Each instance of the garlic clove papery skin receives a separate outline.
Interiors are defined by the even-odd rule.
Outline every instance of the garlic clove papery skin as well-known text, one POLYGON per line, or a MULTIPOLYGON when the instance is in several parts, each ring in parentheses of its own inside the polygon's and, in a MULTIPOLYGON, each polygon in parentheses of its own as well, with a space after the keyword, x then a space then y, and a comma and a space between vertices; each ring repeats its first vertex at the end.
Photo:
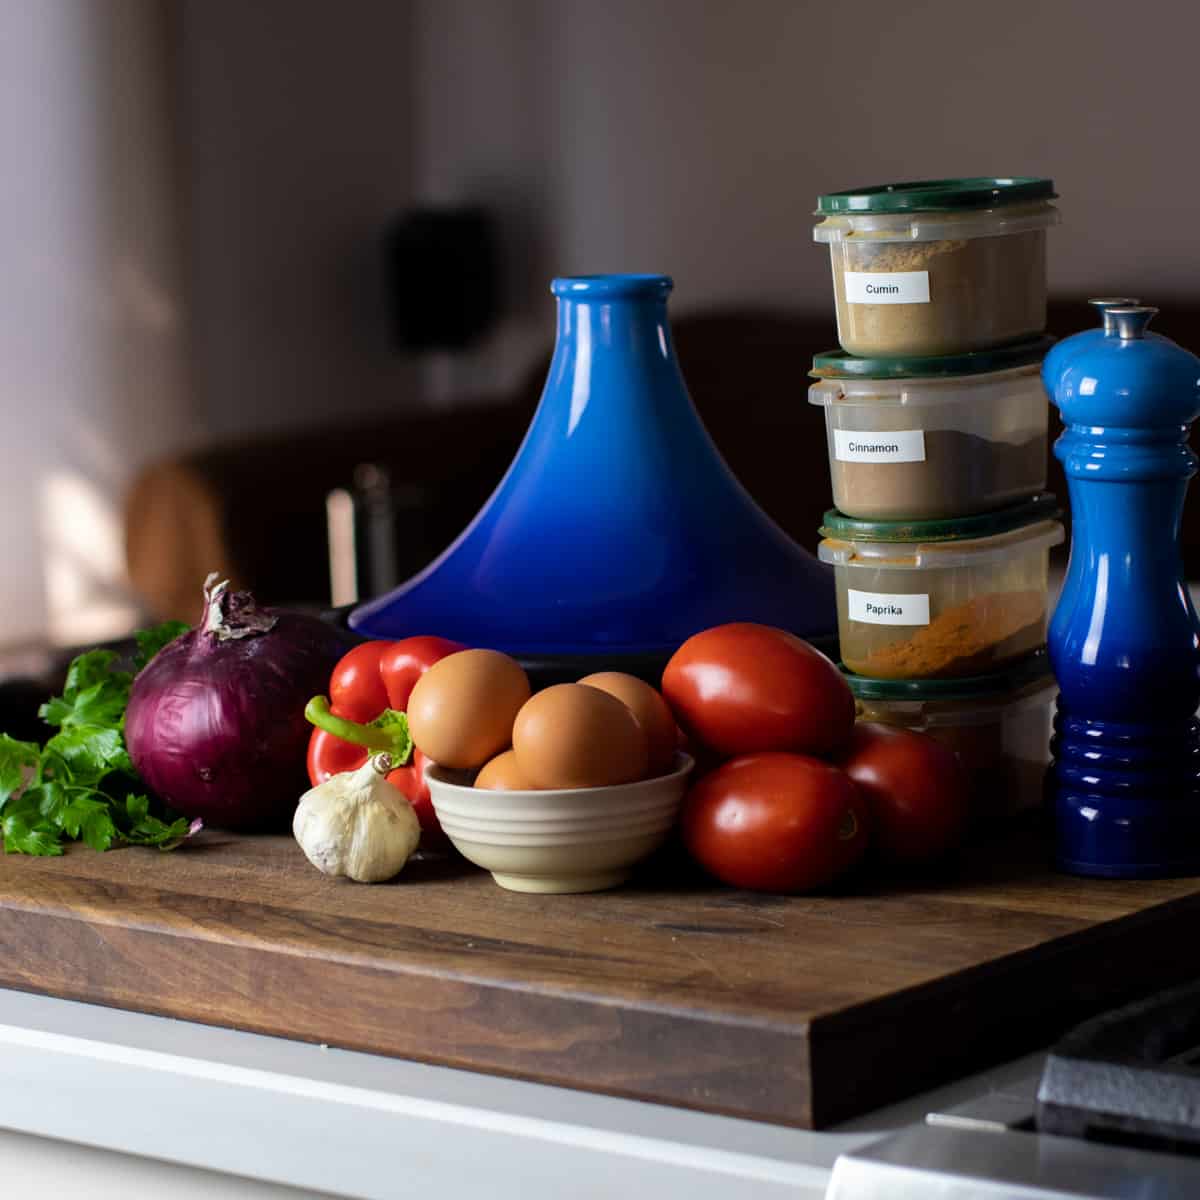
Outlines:
POLYGON ((408 801, 384 779, 392 764, 386 753, 375 756, 356 771, 341 773, 303 794, 293 820, 293 835, 310 862, 323 873, 369 883, 387 881, 399 873, 420 842, 420 824, 408 801))

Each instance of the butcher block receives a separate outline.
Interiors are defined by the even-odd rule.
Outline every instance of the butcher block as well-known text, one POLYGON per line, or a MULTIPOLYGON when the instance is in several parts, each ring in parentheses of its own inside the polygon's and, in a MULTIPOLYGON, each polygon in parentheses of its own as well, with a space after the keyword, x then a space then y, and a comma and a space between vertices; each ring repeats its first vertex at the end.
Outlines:
POLYGON ((1046 864, 1046 837, 1029 830, 980 843, 939 874, 897 879, 867 869, 826 895, 783 897, 725 889, 689 873, 667 854, 616 892, 539 897, 500 890, 486 874, 454 858, 415 860, 391 885, 362 885, 321 876, 285 836, 250 837, 208 832, 172 854, 131 848, 100 854, 80 847, 48 860, 0 854, 0 986, 398 1057, 802 1127, 824 1127, 1042 1045, 1092 1013, 1188 976, 1200 910, 1200 880, 1104 881, 1057 876, 1046 864))

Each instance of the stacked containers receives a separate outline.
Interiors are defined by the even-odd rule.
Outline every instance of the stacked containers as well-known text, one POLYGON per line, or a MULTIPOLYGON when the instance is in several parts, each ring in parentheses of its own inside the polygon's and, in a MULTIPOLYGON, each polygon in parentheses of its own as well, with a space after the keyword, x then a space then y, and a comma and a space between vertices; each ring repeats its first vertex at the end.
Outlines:
POLYGON ((1038 370, 1051 341, 1044 336, 1046 305, 1045 231, 1058 220, 1052 181, 1037 179, 960 179, 889 185, 820 197, 814 239, 829 244, 841 350, 815 358, 810 402, 824 407, 835 508, 826 514, 819 555, 835 569, 842 658, 861 708, 867 716, 924 730, 954 746, 973 777, 981 813, 1008 812, 1040 799, 1031 784, 1046 760, 1054 687, 1045 659, 1049 550, 1065 538, 1055 498, 1045 493, 1048 406, 1038 370))

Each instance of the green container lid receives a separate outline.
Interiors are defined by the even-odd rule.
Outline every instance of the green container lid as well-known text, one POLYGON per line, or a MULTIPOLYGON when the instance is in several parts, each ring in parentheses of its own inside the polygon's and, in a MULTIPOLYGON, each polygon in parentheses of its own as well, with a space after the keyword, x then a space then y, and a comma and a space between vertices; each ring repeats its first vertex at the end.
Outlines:
POLYGON ((1053 679, 1046 649, 1042 647, 1001 671, 986 675, 945 679, 878 679, 854 674, 842 665, 841 669, 856 698, 862 700, 897 700, 920 701, 945 700, 970 700, 1006 695, 1043 678, 1049 684, 1053 679))
POLYGON ((910 543, 949 542, 982 538, 1008 532, 1025 526, 1061 517, 1061 510, 1053 493, 1041 493, 1026 501, 998 510, 964 517, 919 521, 877 521, 854 519, 833 508, 826 512, 819 532, 823 537, 851 541, 910 543))
POLYGON ((1049 336, 1041 336, 990 349, 937 357, 857 357, 840 350, 832 350, 814 356, 810 375, 815 378, 852 378, 885 379, 953 377, 988 373, 1039 364, 1056 339, 1049 336))
POLYGON ((1052 179, 1032 177, 968 177, 894 183, 822 195, 818 199, 816 215, 825 216, 852 213, 894 213, 928 211, 952 211, 993 208, 1056 198, 1052 179))

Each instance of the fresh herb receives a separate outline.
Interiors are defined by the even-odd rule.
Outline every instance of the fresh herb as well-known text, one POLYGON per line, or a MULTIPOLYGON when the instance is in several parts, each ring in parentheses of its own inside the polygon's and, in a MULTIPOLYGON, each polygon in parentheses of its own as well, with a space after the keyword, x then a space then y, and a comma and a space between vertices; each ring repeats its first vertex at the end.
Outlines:
MULTIPOLYGON (((38 709, 42 719, 59 730, 41 746, 0 734, 0 828, 5 852, 46 856, 63 854, 63 841, 82 841, 95 850, 106 850, 122 843, 172 849, 200 829, 200 822, 178 818, 160 805, 156 812, 137 775, 126 749, 123 729, 134 673, 118 669, 119 655, 109 650, 94 650, 77 656, 69 666, 62 696, 52 698, 38 709)), ((167 622, 153 629, 138 632, 134 669, 139 670, 161 649, 189 628, 180 622, 167 622)))

